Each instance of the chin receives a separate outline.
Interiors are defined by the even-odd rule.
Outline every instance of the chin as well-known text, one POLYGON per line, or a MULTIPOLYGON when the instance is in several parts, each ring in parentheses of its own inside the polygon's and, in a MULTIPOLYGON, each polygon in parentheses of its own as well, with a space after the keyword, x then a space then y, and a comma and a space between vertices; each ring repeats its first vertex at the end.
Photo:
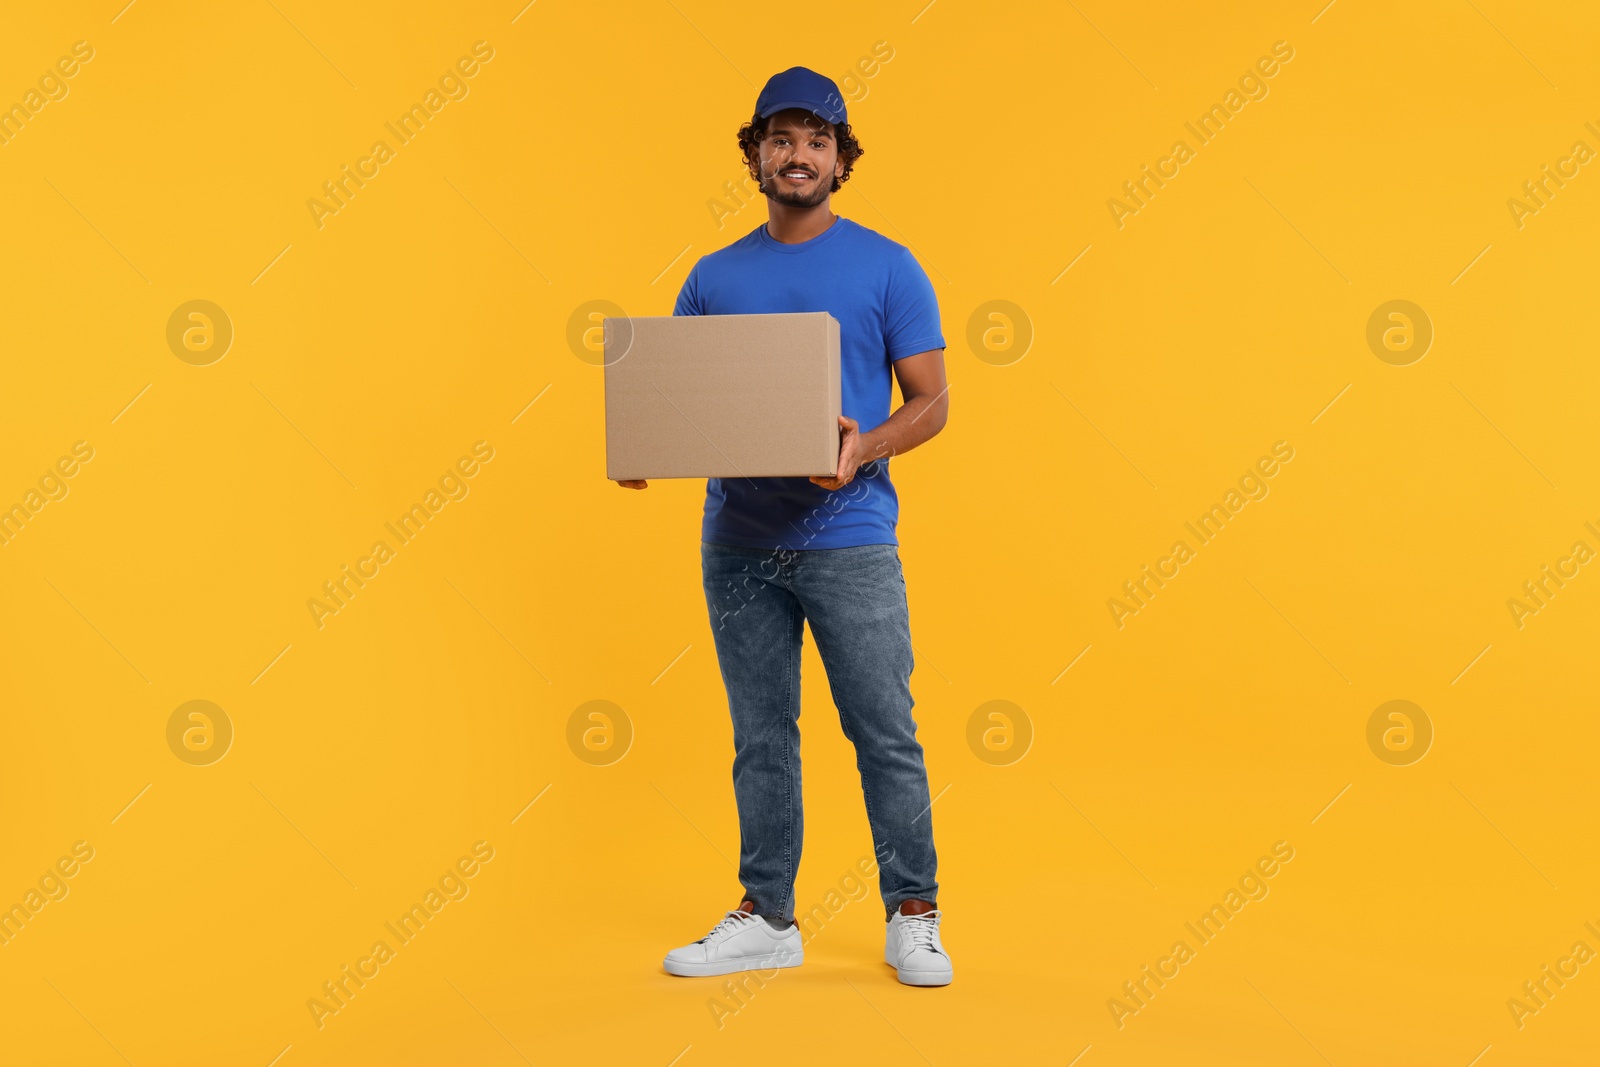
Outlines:
POLYGON ((784 193, 780 191, 769 190, 765 193, 769 199, 788 206, 807 208, 819 205, 827 198, 828 190, 819 188, 818 192, 811 196, 784 193))

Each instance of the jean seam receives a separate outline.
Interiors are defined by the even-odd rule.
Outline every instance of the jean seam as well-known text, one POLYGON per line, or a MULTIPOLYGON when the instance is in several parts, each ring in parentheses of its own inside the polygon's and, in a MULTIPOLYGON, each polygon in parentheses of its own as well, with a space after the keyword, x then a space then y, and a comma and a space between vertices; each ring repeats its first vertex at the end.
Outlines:
MULTIPOLYGON (((785 695, 782 707, 784 736, 783 741, 783 758, 786 802, 785 813, 785 896, 780 906, 779 919, 787 917, 791 901, 796 874, 794 861, 792 832, 794 824, 795 800, 792 768, 790 760, 792 750, 791 735, 794 725, 791 713, 795 672, 786 665, 785 674, 785 695)), ((788 632, 793 633, 794 612, 798 609, 798 601, 791 597, 788 622, 788 632)))
MULTIPOLYGON (((869 834, 873 840, 875 861, 879 848, 878 840, 879 836, 877 824, 879 820, 875 817, 870 788, 867 784, 867 778, 866 774, 861 774, 863 797, 869 823, 869 834)), ((882 862, 877 863, 881 889, 884 876, 882 862)), ((886 911, 892 911, 893 906, 886 903, 886 911)))
MULTIPOLYGON (((859 745, 865 742, 864 734, 860 743, 851 735, 856 733, 849 725, 850 714, 841 707, 840 713, 847 737, 857 749, 857 764, 869 826, 869 835, 874 846, 874 856, 877 860, 879 849, 881 820, 877 817, 869 781, 870 776, 862 765, 865 756, 860 752, 859 745)), ((878 874, 880 881, 880 892, 885 875, 883 868, 883 861, 878 860, 878 874)), ((895 906, 885 901, 886 913, 891 912, 895 906)), ((896 854, 891 843, 891 862, 896 854)))

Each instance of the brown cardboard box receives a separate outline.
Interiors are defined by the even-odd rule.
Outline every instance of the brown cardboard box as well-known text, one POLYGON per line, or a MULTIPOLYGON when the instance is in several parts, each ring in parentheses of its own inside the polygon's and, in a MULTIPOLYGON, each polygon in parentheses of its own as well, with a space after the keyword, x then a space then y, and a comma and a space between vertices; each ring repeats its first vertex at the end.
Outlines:
POLYGON ((837 469, 841 399, 839 322, 826 312, 609 318, 603 320, 607 478, 615 479, 789 476, 831 476, 837 469))

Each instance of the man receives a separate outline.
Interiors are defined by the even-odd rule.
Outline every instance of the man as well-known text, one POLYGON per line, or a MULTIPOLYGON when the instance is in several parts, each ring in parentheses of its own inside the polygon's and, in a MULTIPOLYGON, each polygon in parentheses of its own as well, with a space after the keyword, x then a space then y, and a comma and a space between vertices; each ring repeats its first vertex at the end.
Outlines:
MULTIPOLYGON (((810 623, 846 736, 855 747, 887 919, 885 959, 907 985, 946 985, 953 975, 940 935, 931 799, 908 686, 913 666, 904 578, 897 549, 898 504, 887 461, 929 439, 945 426, 948 408, 940 317, 932 285, 908 248, 832 212, 830 201, 864 151, 848 126, 845 103, 832 80, 802 66, 771 77, 757 99, 755 116, 738 131, 741 150, 769 205, 769 219, 740 240, 697 261, 678 295, 674 315, 708 315, 828 311, 841 324, 841 450, 833 477, 709 479, 702 526, 703 584, 734 730, 733 776, 741 833, 740 879, 746 896, 704 938, 668 953, 665 970, 676 975, 712 975, 801 964, 802 935, 794 920, 794 884, 803 838, 798 717, 803 624, 810 623), (904 402, 890 415, 892 367, 904 402)), ((618 483, 643 490, 643 480, 618 483)))

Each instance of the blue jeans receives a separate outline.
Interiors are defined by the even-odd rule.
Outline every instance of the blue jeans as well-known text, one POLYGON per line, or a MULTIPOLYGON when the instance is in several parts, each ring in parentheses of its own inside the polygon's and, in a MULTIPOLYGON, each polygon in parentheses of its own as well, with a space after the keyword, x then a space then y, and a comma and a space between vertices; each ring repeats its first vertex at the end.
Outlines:
POLYGON ((704 590, 734 730, 733 779, 741 830, 740 881, 757 914, 787 921, 794 918, 794 882, 804 839, 798 722, 803 625, 808 622, 824 665, 845 736, 854 745, 887 918, 908 898, 937 904, 936 862, 928 781, 908 684, 913 665, 905 584, 896 544, 881 544, 831 549, 787 550, 727 546, 701 541, 704 590))

